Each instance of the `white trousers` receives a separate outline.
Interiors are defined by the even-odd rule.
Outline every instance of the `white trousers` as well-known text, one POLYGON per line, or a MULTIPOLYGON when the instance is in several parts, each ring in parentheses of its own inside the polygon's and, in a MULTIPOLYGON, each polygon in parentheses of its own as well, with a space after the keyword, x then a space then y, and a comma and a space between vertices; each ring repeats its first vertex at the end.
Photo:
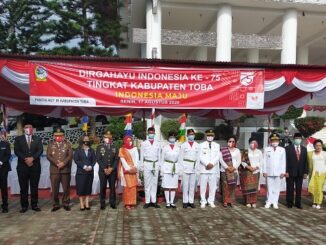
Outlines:
POLYGON ((214 203, 217 186, 218 181, 217 183, 218 178, 216 173, 204 173, 200 174, 200 190, 201 204, 207 204, 208 201, 209 204, 214 203), (209 187, 209 195, 207 200, 206 199, 206 195, 207 183, 209 187))
POLYGON ((267 177, 267 199, 266 203, 271 204, 278 204, 279 196, 280 195, 281 179, 280 177, 267 177))
POLYGON ((182 178, 182 183, 183 199, 183 203, 194 203, 195 188, 196 180, 196 174, 194 173, 183 173, 182 178))
POLYGON ((145 199, 145 203, 148 203, 153 202, 151 203, 156 203, 157 188, 158 182, 158 175, 159 173, 157 169, 157 172, 156 170, 154 176, 153 173, 151 171, 145 170, 144 173, 144 181, 145 199))

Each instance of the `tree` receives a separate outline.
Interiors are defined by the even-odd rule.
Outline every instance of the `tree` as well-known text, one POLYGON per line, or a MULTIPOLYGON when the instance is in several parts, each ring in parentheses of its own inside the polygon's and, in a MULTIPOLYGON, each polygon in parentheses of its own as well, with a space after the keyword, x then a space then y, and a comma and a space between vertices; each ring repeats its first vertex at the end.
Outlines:
POLYGON ((283 120, 290 119, 295 119, 301 116, 303 111, 303 108, 297 108, 292 105, 291 105, 286 112, 282 115, 279 117, 282 118, 283 120))
POLYGON ((120 45, 122 28, 118 14, 118 1, 114 0, 77 0, 73 1, 59 0, 47 0, 47 5, 55 17, 50 20, 51 37, 56 46, 50 50, 44 51, 45 53, 65 55, 84 55, 88 56, 92 55, 99 56, 110 56, 114 55, 112 45, 114 45, 117 49, 120 45), (73 47, 68 47, 68 44, 73 42, 77 44, 73 47))
POLYGON ((323 128, 325 123, 325 119, 321 117, 306 117, 304 118, 299 118, 295 119, 295 123, 294 121, 296 127, 303 136, 307 138, 309 137, 323 128))
POLYGON ((45 0, 1 0, 0 5, 0 52, 7 53, 29 54, 41 50, 42 46, 50 42, 50 41, 46 36, 48 25, 48 19, 50 16, 50 12, 44 5, 45 0))
POLYGON ((168 133, 171 131, 178 132, 179 130, 180 124, 178 120, 167 120, 162 122, 161 127, 160 129, 162 134, 165 139, 169 138, 168 137, 168 133))

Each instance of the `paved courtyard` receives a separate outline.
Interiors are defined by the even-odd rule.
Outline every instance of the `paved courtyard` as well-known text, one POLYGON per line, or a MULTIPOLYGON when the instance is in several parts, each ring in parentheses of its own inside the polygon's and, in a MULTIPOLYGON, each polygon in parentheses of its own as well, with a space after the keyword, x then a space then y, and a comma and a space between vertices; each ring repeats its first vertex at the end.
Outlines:
POLYGON ((55 213, 51 212, 51 204, 49 199, 40 199, 40 206, 43 212, 35 212, 31 210, 24 214, 19 213, 19 201, 16 197, 10 201, 9 214, 0 213, 0 244, 4 245, 13 244, 119 244, 123 245, 134 244, 292 244, 326 244, 326 209, 324 205, 321 210, 315 210, 310 207, 310 201, 307 196, 303 198, 303 211, 295 208, 289 209, 284 206, 284 195, 281 199, 280 210, 263 209, 263 197, 260 197, 258 209, 247 208, 241 204, 242 199, 240 197, 235 208, 223 208, 220 204, 214 209, 208 207, 203 210, 199 208, 193 209, 183 209, 181 198, 177 203, 178 209, 166 209, 163 202, 161 210, 150 208, 146 210, 142 209, 142 204, 133 210, 125 210, 120 202, 116 210, 109 208, 103 211, 99 209, 99 202, 98 197, 94 196, 92 202, 92 207, 90 211, 79 211, 78 199, 73 200, 71 213, 61 209, 55 213))

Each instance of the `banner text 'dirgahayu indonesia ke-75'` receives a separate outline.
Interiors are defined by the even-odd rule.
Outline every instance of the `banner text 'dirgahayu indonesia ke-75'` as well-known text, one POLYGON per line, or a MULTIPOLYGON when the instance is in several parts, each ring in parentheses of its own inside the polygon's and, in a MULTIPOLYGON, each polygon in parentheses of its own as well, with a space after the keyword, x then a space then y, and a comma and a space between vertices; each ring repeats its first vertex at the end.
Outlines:
POLYGON ((119 107, 144 108, 207 109, 233 108, 244 109, 262 109, 264 105, 264 70, 260 69, 215 69, 168 67, 144 67, 128 66, 110 67, 90 66, 74 64, 32 62, 30 73, 30 103, 36 105, 78 106, 83 107, 119 107))

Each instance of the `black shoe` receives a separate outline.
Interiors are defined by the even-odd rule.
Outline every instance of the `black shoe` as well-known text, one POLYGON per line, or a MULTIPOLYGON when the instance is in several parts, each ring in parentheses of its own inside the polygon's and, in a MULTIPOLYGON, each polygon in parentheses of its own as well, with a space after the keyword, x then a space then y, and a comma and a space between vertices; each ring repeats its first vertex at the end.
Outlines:
POLYGON ((86 210, 91 210, 91 208, 89 207, 85 207, 86 210))
POLYGON ((63 206, 63 208, 67 211, 71 211, 71 210, 70 206, 63 206))
POLYGON ((189 205, 191 208, 195 208, 195 207, 194 203, 189 203, 189 205))
POLYGON ((142 207, 145 209, 149 208, 150 207, 150 203, 144 203, 146 204, 142 207))
POLYGON ((295 208, 302 209, 304 208, 300 205, 294 205, 297 207, 295 208))
POLYGON ((166 208, 170 209, 171 207, 171 205, 170 204, 166 204, 166 208))
POLYGON ((187 208, 188 206, 188 204, 184 203, 183 204, 183 208, 187 208))
POLYGON ((38 206, 34 206, 33 208, 32 206, 32 210, 37 211, 35 212, 40 212, 41 210, 38 206))
POLYGON ((160 207, 157 203, 153 203, 153 207, 156 208, 160 208, 160 207))
POLYGON ((113 209, 117 209, 116 205, 115 204, 111 204, 110 207, 113 209))
POLYGON ((285 205, 288 207, 286 208, 292 208, 294 206, 290 204, 285 205))
POLYGON ((54 212, 60 209, 60 206, 54 206, 51 211, 54 212))
POLYGON ((27 212, 28 208, 27 207, 23 207, 20 211, 20 213, 24 213, 27 212))
POLYGON ((2 213, 8 213, 8 208, 2 208, 2 213))
POLYGON ((80 211, 85 211, 85 208, 80 208, 80 211))
POLYGON ((106 208, 105 204, 101 204, 100 208, 101 210, 105 210, 106 208))
POLYGON ((171 208, 176 209, 176 205, 174 204, 170 204, 171 206, 171 208))

